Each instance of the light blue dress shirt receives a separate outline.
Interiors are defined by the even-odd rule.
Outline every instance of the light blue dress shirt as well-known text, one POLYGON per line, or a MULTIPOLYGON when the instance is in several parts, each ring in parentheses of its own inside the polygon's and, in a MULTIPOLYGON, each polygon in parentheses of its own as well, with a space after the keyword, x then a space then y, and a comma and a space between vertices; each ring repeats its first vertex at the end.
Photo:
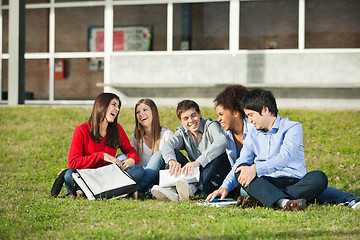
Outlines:
POLYGON ((286 118, 282 118, 278 115, 272 127, 267 133, 262 130, 258 130, 254 127, 248 127, 248 131, 240 156, 227 176, 221 187, 225 188, 229 191, 233 190, 238 184, 234 176, 234 172, 239 165, 243 163, 256 164, 257 175, 258 177, 265 176, 278 178, 281 177, 285 177, 302 178, 306 173, 303 142, 303 133, 301 123, 292 121, 286 118))

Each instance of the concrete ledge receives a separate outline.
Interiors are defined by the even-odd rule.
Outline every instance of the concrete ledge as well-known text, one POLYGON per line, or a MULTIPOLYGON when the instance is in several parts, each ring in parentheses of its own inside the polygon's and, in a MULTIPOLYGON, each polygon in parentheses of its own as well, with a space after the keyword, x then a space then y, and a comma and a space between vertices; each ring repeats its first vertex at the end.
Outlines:
MULTIPOLYGON (((153 98, 215 98, 219 92, 220 92, 229 84, 191 84, 193 85, 186 84, 182 85, 178 84, 174 85, 170 84, 104 84, 101 86, 111 87, 112 91, 113 91, 124 97, 153 98)), ((279 83, 277 84, 242 84, 250 89, 259 88, 270 90, 276 98, 310 98, 353 99, 360 99, 360 84, 342 84, 341 86, 336 84, 312 84, 308 85, 292 83, 292 84, 279 83)))
MULTIPOLYGON (((288 82, 280 82, 278 83, 237 83, 243 85, 249 88, 360 88, 360 82, 338 83, 320 83, 304 82, 300 83, 288 82)), ((187 83, 181 84, 182 83, 176 84, 166 83, 162 84, 156 83, 152 84, 146 83, 119 83, 113 82, 115 83, 97 83, 96 86, 101 87, 106 87, 106 86, 118 88, 158 88, 184 88, 193 87, 197 88, 204 87, 225 87, 231 84, 228 84, 203 83, 199 84, 196 83, 192 84, 187 83)))

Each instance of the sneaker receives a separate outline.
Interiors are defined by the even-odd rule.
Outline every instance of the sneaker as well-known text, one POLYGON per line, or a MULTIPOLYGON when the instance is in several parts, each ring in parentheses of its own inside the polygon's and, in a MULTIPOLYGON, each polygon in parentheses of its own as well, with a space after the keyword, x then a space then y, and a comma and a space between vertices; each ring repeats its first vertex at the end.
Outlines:
POLYGON ((184 178, 180 178, 176 183, 176 189, 179 195, 179 201, 182 202, 188 201, 195 193, 198 189, 197 188, 194 184, 188 184, 187 180, 184 178))
POLYGON ((304 199, 298 199, 294 200, 289 200, 286 204, 284 208, 285 211, 297 211, 304 210, 306 207, 306 200, 304 199))
POLYGON ((175 190, 176 189, 170 188, 172 187, 168 188, 159 187, 158 185, 154 185, 151 191, 152 195, 157 199, 163 201, 179 201, 179 197, 175 190))
POLYGON ((356 198, 354 199, 348 203, 348 206, 355 210, 360 209, 360 198, 356 198))

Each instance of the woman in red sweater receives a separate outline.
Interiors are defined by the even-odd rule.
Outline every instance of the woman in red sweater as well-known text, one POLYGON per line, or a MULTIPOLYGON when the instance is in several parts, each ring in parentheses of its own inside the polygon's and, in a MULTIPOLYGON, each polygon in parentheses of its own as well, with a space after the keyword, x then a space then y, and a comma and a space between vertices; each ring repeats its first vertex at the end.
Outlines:
POLYGON ((97 168, 114 163, 118 165, 124 170, 138 183, 142 180, 144 170, 138 163, 138 156, 136 150, 131 146, 128 138, 123 128, 117 123, 119 111, 121 106, 121 101, 117 95, 110 93, 101 93, 96 99, 94 103, 92 112, 89 121, 76 127, 73 137, 68 158, 68 165, 69 169, 64 176, 66 188, 69 194, 79 197, 83 195, 82 191, 75 183, 72 177, 72 173, 77 169, 97 168), (118 155, 121 160, 115 157, 119 147, 123 153, 118 155))

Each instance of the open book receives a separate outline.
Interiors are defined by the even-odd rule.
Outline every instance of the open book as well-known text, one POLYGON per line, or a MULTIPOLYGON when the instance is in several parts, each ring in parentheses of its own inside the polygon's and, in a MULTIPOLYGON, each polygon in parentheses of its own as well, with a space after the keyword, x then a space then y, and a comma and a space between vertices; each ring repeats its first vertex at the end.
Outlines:
POLYGON ((214 201, 208 202, 204 201, 197 204, 200 205, 216 207, 224 207, 237 204, 237 201, 231 198, 225 198, 224 200, 216 199, 212 200, 214 201))
POLYGON ((162 187, 168 187, 175 186, 178 179, 182 178, 182 177, 186 179, 188 183, 193 183, 198 182, 200 178, 200 174, 199 167, 195 167, 197 168, 194 168, 193 175, 189 176, 189 175, 185 177, 185 175, 183 174, 181 174, 177 177, 173 176, 175 175, 170 176, 168 168, 167 170, 160 170, 159 173, 159 186, 162 187))

